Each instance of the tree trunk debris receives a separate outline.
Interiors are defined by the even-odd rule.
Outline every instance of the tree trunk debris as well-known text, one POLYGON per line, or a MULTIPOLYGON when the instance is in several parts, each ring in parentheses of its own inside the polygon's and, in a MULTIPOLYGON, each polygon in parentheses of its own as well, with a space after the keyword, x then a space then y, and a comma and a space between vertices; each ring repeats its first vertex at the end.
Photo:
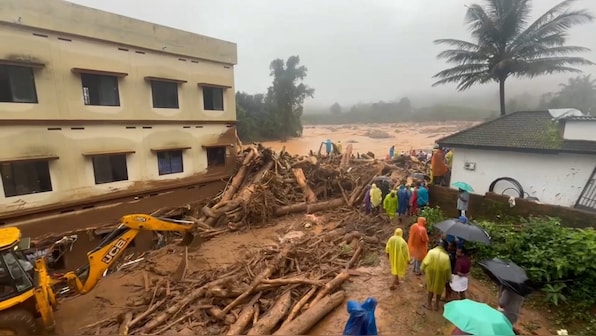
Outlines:
MULTIPOLYGON (((105 319, 81 329, 79 334, 90 335, 94 333, 128 335, 178 333, 241 335, 246 333, 257 335, 273 334, 278 335, 304 334, 336 307, 344 301, 346 295, 341 286, 365 256, 374 252, 382 252, 381 242, 389 237, 393 230, 382 217, 364 216, 357 209, 364 196, 365 189, 378 174, 409 177, 409 171, 398 165, 383 163, 373 160, 354 160, 349 145, 343 154, 317 158, 293 156, 284 151, 277 153, 260 145, 245 148, 238 156, 239 167, 224 191, 214 199, 173 208, 159 209, 153 213, 161 216, 192 221, 199 236, 204 240, 229 231, 250 229, 262 225, 269 225, 278 217, 294 214, 297 225, 289 225, 285 234, 277 244, 247 250, 241 261, 228 266, 198 271, 190 266, 201 259, 194 252, 172 245, 147 253, 144 260, 122 271, 138 272, 143 284, 135 284, 137 291, 131 290, 131 304, 122 309, 122 314, 105 319), (161 258, 165 249, 183 257, 177 272, 165 267, 161 258), (325 224, 321 231, 308 230, 313 224, 325 224)), ((420 170, 416 162, 404 160, 408 167, 420 170)))

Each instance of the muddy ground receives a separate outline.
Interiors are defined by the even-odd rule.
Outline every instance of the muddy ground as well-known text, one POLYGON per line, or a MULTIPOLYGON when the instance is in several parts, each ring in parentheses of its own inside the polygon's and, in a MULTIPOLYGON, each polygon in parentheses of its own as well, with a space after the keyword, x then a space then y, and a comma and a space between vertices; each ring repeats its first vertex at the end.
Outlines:
MULTIPOLYGON (((394 291, 388 290, 391 280, 386 257, 384 255, 363 260, 348 283, 343 284, 349 299, 361 300, 372 297, 379 301, 375 315, 380 335, 396 334, 400 335, 415 334, 425 335, 436 334, 448 334, 449 325, 442 317, 440 312, 425 311, 421 306, 425 297, 425 293, 422 286, 424 279, 409 273, 398 289, 394 291)), ((59 335, 74 335, 82 327, 93 323, 103 318, 114 316, 126 309, 126 301, 132 288, 142 286, 143 280, 140 272, 128 272, 124 271, 107 276, 90 294, 64 300, 56 314, 59 335)), ((289 230, 312 230, 315 234, 326 230, 325 223, 307 229, 303 227, 304 215, 295 215, 280 219, 274 225, 242 232, 224 234, 204 243, 201 249, 189 255, 189 273, 221 267, 240 261, 246 250, 255 249, 273 244, 289 230)), ((518 326, 525 334, 546 335, 553 334, 554 329, 546 318, 530 307, 525 306, 518 326)), ((344 303, 311 330, 310 335, 340 335, 348 317, 344 303)), ((495 305, 496 293, 494 287, 489 284, 473 279, 471 285, 469 298, 495 305)), ((181 257, 182 248, 169 246, 164 249, 161 258, 163 269, 173 272, 177 266, 181 257)), ((389 223, 387 232, 393 231, 389 223)))

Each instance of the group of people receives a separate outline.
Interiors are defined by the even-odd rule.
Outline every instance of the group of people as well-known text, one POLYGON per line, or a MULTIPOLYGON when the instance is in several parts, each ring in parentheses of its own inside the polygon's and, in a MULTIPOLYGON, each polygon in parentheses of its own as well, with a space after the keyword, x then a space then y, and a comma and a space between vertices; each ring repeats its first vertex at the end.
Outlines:
POLYGON ((320 144, 324 146, 326 155, 329 156, 334 153, 338 155, 342 153, 343 147, 341 141, 337 141, 337 143, 335 143, 329 139, 326 139, 325 141, 320 144))
POLYGON ((429 191, 424 182, 416 182, 408 186, 404 180, 395 189, 391 189, 390 182, 386 180, 380 180, 371 184, 365 193, 364 202, 364 209, 367 214, 378 214, 383 210, 390 219, 394 219, 397 215, 401 223, 406 216, 413 216, 418 214, 419 210, 429 205, 429 191))
POLYGON ((431 172, 431 180, 433 184, 438 185, 445 186, 449 185, 450 179, 453 160, 453 150, 447 148, 443 148, 438 145, 434 145, 433 151, 430 162, 431 164, 430 170, 431 172))
MULTIPOLYGON (((427 293, 426 301, 424 307, 430 310, 438 310, 440 301, 449 301, 453 299, 465 299, 468 286, 469 277, 472 265, 471 259, 467 252, 464 239, 448 235, 443 235, 435 248, 428 249, 430 239, 427 229, 427 220, 423 217, 418 217, 416 222, 410 228, 407 243, 403 236, 403 230, 399 228, 395 229, 394 234, 386 243, 386 253, 389 259, 393 281, 389 289, 395 290, 407 273, 408 266, 413 263, 413 271, 416 276, 425 275, 425 286, 427 293)), ((498 296, 499 310, 508 318, 513 326, 517 322, 523 301, 523 297, 506 287, 501 286, 498 296)), ((463 222, 467 221, 467 217, 461 216, 458 220, 463 222)))

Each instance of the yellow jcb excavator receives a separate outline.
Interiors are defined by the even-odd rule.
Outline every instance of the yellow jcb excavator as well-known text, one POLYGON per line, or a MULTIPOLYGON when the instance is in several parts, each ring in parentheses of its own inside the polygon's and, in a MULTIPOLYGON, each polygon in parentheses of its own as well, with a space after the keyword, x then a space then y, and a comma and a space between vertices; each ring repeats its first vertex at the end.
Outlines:
POLYGON ((161 231, 178 232, 184 235, 180 245, 197 247, 202 242, 196 234, 195 226, 191 222, 162 218, 158 218, 143 214, 135 214, 122 217, 120 226, 105 237, 97 248, 87 253, 88 264, 74 271, 66 273, 62 278, 54 279, 49 275, 45 257, 35 259, 33 265, 19 247, 21 239, 21 231, 16 227, 0 228, 0 335, 9 335, 20 336, 36 334, 39 330, 37 321, 40 317, 44 329, 50 331, 54 329, 55 324, 53 313, 57 305, 56 295, 54 291, 55 285, 67 283, 69 288, 79 294, 85 294, 92 290, 103 276, 105 271, 116 262, 140 231, 161 231))

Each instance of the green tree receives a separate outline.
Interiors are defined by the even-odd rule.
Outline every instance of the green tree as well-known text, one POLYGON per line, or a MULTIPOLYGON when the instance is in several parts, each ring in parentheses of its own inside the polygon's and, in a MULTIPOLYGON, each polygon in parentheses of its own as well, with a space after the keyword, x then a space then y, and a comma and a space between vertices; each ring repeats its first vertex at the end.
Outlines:
POLYGON ((596 112, 596 79, 591 79, 590 74, 569 79, 567 83, 560 84, 561 89, 553 97, 550 102, 549 107, 560 108, 576 108, 583 112, 587 112, 589 113, 596 112))
POLYGON ((575 0, 565 0, 544 13, 534 23, 528 24, 531 8, 531 0, 485 0, 485 6, 474 4, 468 7, 466 18, 474 42, 452 39, 438 39, 435 43, 449 46, 451 48, 440 53, 437 57, 455 66, 437 73, 434 77, 440 79, 433 86, 449 83, 457 83, 457 90, 463 91, 476 84, 483 84, 493 81, 499 82, 500 106, 501 116, 506 114, 505 93, 505 80, 510 77, 526 77, 530 78, 541 75, 564 72, 581 72, 573 66, 594 64, 584 58, 568 56, 571 54, 588 51, 583 47, 565 45, 568 29, 575 25, 591 21, 593 18, 587 10, 575 10, 570 8, 575 0))
POLYGON ((279 137, 284 140, 290 137, 294 137, 301 136, 303 129, 301 119, 303 112, 303 106, 304 100, 308 97, 313 97, 314 90, 303 83, 302 82, 306 76, 308 70, 304 65, 300 65, 300 61, 299 56, 291 56, 285 62, 281 59, 276 59, 271 62, 270 67, 270 75, 274 77, 272 86, 269 87, 266 99, 268 107, 275 113, 271 115, 276 123, 279 137))
POLYGON ((343 113, 342 112, 342 108, 340 104, 336 102, 330 107, 330 113, 335 115, 343 113))

